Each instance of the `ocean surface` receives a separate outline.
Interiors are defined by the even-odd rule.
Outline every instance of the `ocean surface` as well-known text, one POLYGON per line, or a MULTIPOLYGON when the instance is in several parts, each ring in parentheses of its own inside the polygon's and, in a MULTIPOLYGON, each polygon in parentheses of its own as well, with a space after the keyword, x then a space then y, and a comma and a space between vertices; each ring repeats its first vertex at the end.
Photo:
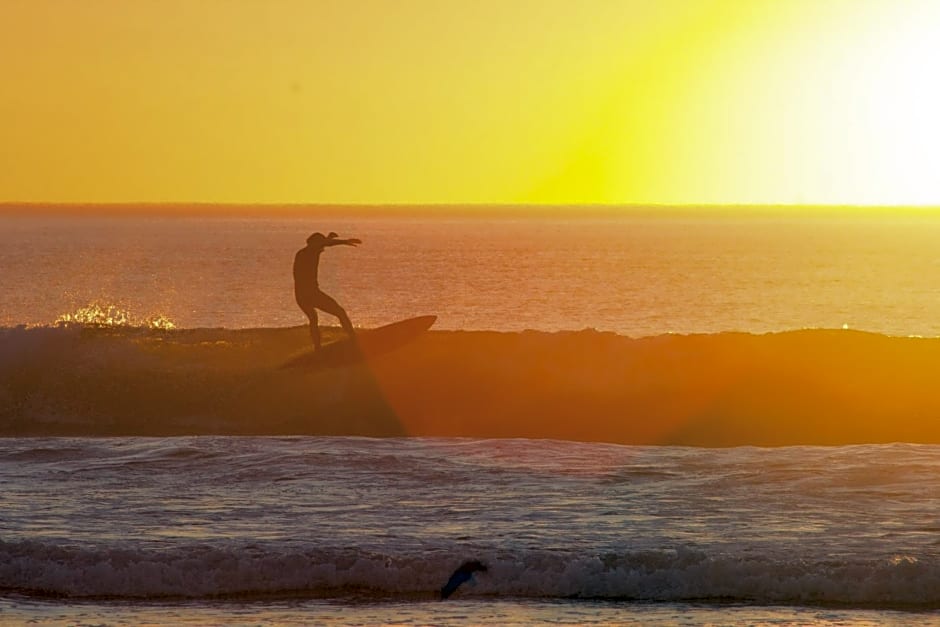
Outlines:
POLYGON ((3 506, 0 521, 0 621, 34 616, 48 623, 161 623, 510 624, 514 623, 751 624, 940 623, 940 447, 898 444, 882 446, 758 448, 633 447, 540 440, 199 437, 191 438, 19 438, 5 441, 0 457, 3 506), (445 602, 438 593, 455 568, 471 558, 488 565, 445 602))
MULTIPOLYGON (((647 214, 583 218, 559 216, 544 218, 442 216, 347 217, 337 212, 289 217, 105 217, 0 215, 0 326, 45 325, 89 307, 113 308, 137 321, 165 317, 181 328, 268 328, 305 324, 305 319, 293 300, 291 263, 310 232, 319 231, 363 239, 362 246, 327 249, 320 264, 320 285, 346 307, 355 325, 369 327, 421 314, 438 315, 436 328, 499 331, 596 329, 636 337, 673 333, 768 332, 813 328, 850 328, 891 335, 940 336, 940 214, 911 215, 723 215, 681 213, 660 218, 647 214)), ((321 324, 335 324, 324 315, 321 324)))
POLYGON ((940 218, 925 214, 646 214, 575 216, 357 215, 320 211, 295 216, 117 216, 0 215, 0 620, 0 624, 333 624, 940 625, 940 398, 933 377, 940 367, 940 218), (321 284, 363 329, 422 314, 439 317, 431 333, 405 348, 352 368, 300 373, 277 368, 309 342, 292 294, 292 256, 314 230, 362 238, 362 247, 329 249, 320 263, 321 284), (466 559, 488 565, 444 602, 438 591, 466 559))

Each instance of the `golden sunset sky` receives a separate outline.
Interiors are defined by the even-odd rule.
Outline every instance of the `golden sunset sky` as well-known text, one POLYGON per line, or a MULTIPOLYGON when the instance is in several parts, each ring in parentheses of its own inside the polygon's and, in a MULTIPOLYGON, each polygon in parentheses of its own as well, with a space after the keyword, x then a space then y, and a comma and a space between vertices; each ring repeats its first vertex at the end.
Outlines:
POLYGON ((0 202, 202 202, 285 203, 940 204, 940 1, 923 0, 4 0, 0 4, 0 66, 4 80, 0 108, 0 202))

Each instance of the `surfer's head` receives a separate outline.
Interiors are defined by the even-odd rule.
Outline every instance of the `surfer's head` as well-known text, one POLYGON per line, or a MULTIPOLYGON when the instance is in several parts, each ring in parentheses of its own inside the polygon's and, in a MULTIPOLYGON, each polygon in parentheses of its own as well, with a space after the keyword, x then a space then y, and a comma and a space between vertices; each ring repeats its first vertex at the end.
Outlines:
POLYGON ((320 243, 328 238, 318 231, 308 237, 306 241, 308 245, 320 243))

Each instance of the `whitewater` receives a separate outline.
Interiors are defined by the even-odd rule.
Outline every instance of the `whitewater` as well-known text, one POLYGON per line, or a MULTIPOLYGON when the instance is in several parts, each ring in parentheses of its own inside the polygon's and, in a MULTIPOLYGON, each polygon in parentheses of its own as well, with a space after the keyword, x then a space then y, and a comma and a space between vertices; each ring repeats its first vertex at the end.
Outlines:
POLYGON ((511 216, 368 216, 321 209, 287 216, 85 217, 15 212, 0 221, 0 624, 337 624, 940 625, 940 401, 933 378, 940 365, 939 261, 936 217, 741 215, 511 216), (415 343, 355 368, 309 372, 278 369, 309 342, 290 289, 290 258, 314 229, 364 239, 361 248, 327 251, 321 263, 321 283, 364 329, 415 315, 438 315, 436 327, 415 343), (438 591, 466 559, 488 565, 445 602, 438 591))
POLYGON ((187 621, 266 621, 269 614, 304 624, 329 619, 356 624, 384 606, 388 622, 403 605, 418 624, 447 620, 448 604, 457 603, 466 623, 501 621, 551 608, 559 622, 626 622, 670 624, 685 612, 720 623, 752 620, 770 608, 798 623, 811 617, 930 620, 940 603, 940 549, 936 500, 940 490, 940 447, 910 445, 710 449, 679 447, 631 447, 541 440, 195 437, 191 438, 9 439, 0 455, 0 481, 4 486, 0 549, 0 608, 16 617, 43 603, 46 617, 72 618, 101 607, 104 614, 151 616, 157 603, 170 613, 201 606, 187 621), (445 603, 437 593, 453 569, 466 559, 480 559, 489 566, 445 603), (345 616, 333 615, 339 603, 348 607, 345 616))

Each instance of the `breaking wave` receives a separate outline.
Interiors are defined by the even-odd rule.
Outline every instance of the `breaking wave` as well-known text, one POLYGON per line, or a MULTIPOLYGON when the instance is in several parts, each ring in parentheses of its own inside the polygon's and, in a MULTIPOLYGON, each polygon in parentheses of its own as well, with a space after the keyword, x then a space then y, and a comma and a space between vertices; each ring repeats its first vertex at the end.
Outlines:
MULTIPOLYGON (((229 330, 120 325, 0 328, 0 435, 311 434, 316 435, 520 437, 644 444, 734 445, 839 444, 889 442, 940 443, 940 395, 933 379, 940 368, 940 339, 891 337, 848 330, 809 330, 760 335, 739 333, 631 338, 596 331, 507 333, 433 330, 419 340, 365 364, 347 368, 283 371, 278 367, 310 343, 304 327, 229 330)), ((339 329, 326 329, 325 341, 342 337, 339 329)))
MULTIPOLYGON (((389 555, 346 548, 329 550, 255 544, 239 546, 198 545, 161 550, 109 547, 88 548, 46 544, 41 541, 0 542, 0 588, 29 595, 102 598, 327 597, 354 594, 433 598, 461 559, 452 546, 418 555, 389 555)), ((564 598, 666 601, 720 600, 759 603, 844 604, 891 607, 901 605, 940 606, 940 563, 901 556, 889 559, 807 559, 803 556, 783 562, 752 554, 710 554, 697 548, 682 548, 599 554, 576 554, 562 551, 534 550, 513 552, 473 549, 488 564, 488 572, 479 574, 461 589, 460 595, 536 598, 564 598)))

